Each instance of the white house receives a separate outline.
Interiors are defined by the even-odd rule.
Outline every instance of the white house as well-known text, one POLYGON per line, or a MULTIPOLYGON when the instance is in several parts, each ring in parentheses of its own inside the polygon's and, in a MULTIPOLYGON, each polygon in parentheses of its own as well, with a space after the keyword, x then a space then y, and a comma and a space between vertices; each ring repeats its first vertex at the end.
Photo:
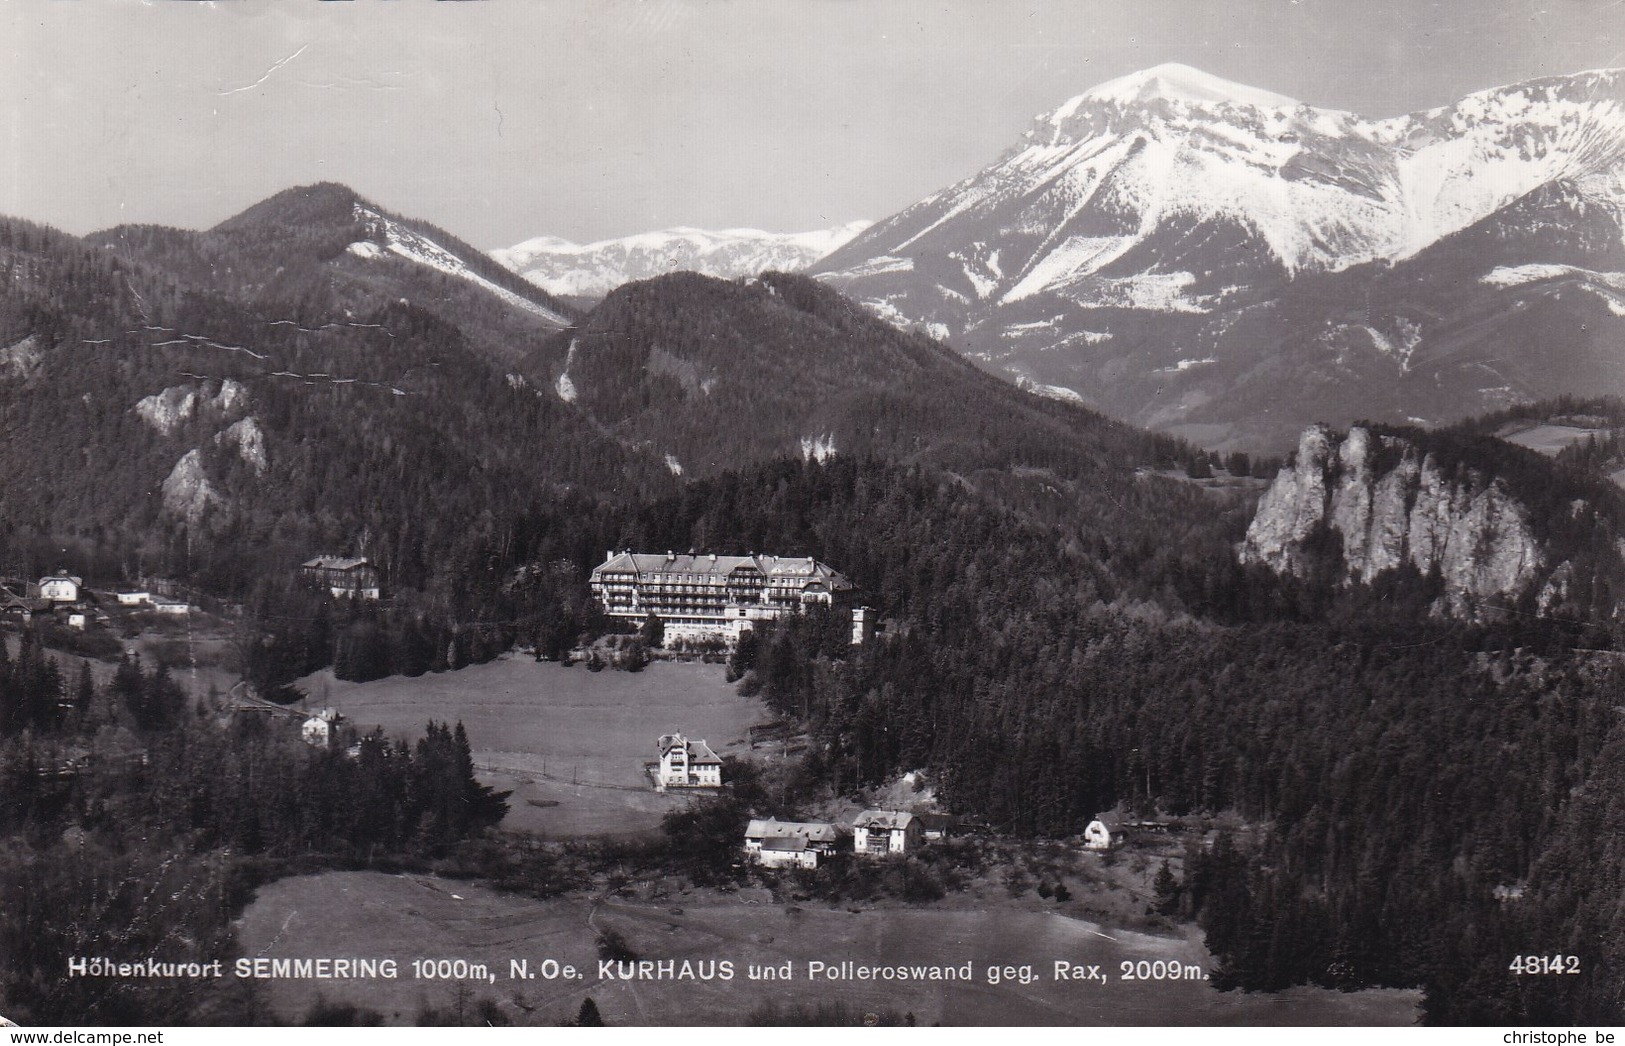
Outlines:
POLYGON ((692 788, 717 788, 722 785, 721 760, 703 739, 692 743, 680 732, 660 736, 657 749, 660 759, 656 773, 657 789, 664 790, 669 787, 692 788))
POLYGON ((57 603, 73 603, 78 601, 80 587, 83 583, 80 577, 67 575, 63 570, 56 574, 43 577, 38 583, 38 598, 57 603))
POLYGON ((873 855, 901 854, 918 848, 923 841, 923 827, 920 819, 910 812, 871 809, 863 811, 853 822, 854 853, 873 855))
POLYGON ((151 592, 142 591, 116 592, 117 603, 122 606, 139 606, 152 602, 151 592))
POLYGON ((1085 850, 1100 851, 1108 850, 1122 842, 1122 831, 1120 825, 1098 818, 1091 821, 1085 829, 1083 846, 1085 850))
POLYGON ((189 613, 190 605, 183 601, 179 601, 162 598, 156 598, 151 601, 154 610, 159 613, 182 615, 189 613))
POLYGON ((846 833, 841 827, 826 823, 781 822, 771 818, 751 820, 746 828, 744 849, 748 859, 757 861, 765 867, 787 867, 816 868, 821 857, 839 851, 846 833))
POLYGON ((332 741, 332 724, 327 720, 319 716, 312 716, 304 721, 301 728, 301 737, 306 743, 319 748, 326 748, 332 741))
POLYGON ((328 747, 336 737, 336 725, 341 717, 335 709, 325 708, 305 720, 301 727, 301 737, 308 744, 321 748, 328 747))

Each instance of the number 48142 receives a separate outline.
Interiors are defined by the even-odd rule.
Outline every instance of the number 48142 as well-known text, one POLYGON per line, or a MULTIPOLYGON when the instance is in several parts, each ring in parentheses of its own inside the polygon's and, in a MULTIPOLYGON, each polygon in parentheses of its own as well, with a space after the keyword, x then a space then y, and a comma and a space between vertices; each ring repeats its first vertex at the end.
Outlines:
POLYGON ((1515 975, 1579 974, 1581 968, 1579 956, 1555 954, 1550 956, 1536 955, 1521 955, 1514 957, 1509 966, 1509 971, 1515 975))

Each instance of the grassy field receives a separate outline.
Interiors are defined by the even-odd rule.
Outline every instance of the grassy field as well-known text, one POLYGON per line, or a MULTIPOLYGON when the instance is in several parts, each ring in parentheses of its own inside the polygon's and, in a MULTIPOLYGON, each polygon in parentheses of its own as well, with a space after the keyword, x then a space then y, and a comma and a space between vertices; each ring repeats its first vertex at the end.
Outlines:
POLYGON ((279 881, 262 889, 240 923, 245 956, 396 958, 401 972, 396 980, 266 980, 267 1001, 284 1022, 299 1019, 319 996, 375 1009, 391 1024, 411 1024, 421 1007, 454 1007, 459 993, 455 982, 414 979, 411 959, 459 959, 488 966, 495 980, 470 981, 464 1004, 490 999, 517 1025, 549 1025, 572 1017, 588 995, 611 1025, 740 1024, 757 1007, 839 1002, 856 1012, 912 1012, 921 1024, 1116 1025, 1413 1024, 1418 997, 1405 991, 1342 993, 1305 988, 1268 996, 1217 992, 1202 980, 1122 981, 1119 962, 1158 959, 1209 968, 1212 960, 1195 939, 1134 934, 1051 913, 1000 907, 956 909, 786 907, 762 902, 757 891, 735 897, 695 890, 649 905, 573 898, 533 901, 431 876, 338 872, 279 881), (641 959, 730 960, 736 973, 731 981, 598 980, 596 939, 603 930, 614 930, 641 959), (809 960, 879 964, 970 962, 972 982, 809 981, 809 960), (548 958, 584 971, 578 980, 509 979, 510 960, 528 959, 533 972, 548 958), (1054 960, 1100 966, 1107 982, 1071 984, 1052 978, 1054 960), (987 967, 1032 965, 1033 982, 988 983, 987 967), (750 980, 750 967, 781 967, 788 961, 796 976, 786 981, 750 980))
POLYGON ((486 664, 414 678, 394 677, 363 684, 336 681, 328 670, 300 680, 312 707, 334 706, 364 733, 380 725, 390 737, 417 738, 428 720, 464 723, 484 782, 514 792, 503 827, 553 836, 626 835, 652 831, 665 813, 688 801, 680 795, 654 793, 641 766, 656 757, 655 742, 660 734, 676 731, 707 740, 720 755, 741 752, 747 726, 767 718, 758 700, 739 697, 723 678, 723 666, 656 662, 640 673, 600 672, 508 656, 486 664))
POLYGON ((1514 431, 1505 429, 1501 438, 1547 456, 1554 456, 1567 446, 1579 442, 1592 435, 1602 435, 1606 430, 1557 424, 1542 424, 1514 431))

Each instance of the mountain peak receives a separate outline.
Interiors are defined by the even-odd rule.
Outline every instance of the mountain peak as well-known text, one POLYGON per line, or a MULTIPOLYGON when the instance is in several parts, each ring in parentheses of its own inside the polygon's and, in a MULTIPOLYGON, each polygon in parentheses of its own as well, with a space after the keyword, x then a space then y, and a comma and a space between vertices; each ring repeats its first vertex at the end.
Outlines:
POLYGON ((1167 101, 1191 104, 1229 104, 1262 108, 1294 108, 1301 103, 1290 97, 1233 82, 1180 63, 1169 62, 1113 79, 1092 88, 1074 101, 1106 101, 1127 104, 1167 101))
POLYGON ((360 206, 375 209, 373 205, 347 186, 334 182, 322 182, 283 190, 217 225, 217 232, 269 223, 284 226, 345 226, 355 221, 355 207, 360 206))

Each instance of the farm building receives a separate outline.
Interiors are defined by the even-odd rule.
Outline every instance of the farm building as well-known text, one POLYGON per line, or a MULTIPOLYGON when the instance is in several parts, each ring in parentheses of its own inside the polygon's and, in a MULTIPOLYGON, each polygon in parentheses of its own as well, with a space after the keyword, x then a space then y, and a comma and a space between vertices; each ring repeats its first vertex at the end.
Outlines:
POLYGON ((679 732, 660 736, 656 748, 660 758, 656 773, 656 787, 661 790, 672 787, 687 788, 716 788, 722 786, 721 761, 704 739, 692 742, 679 732))
POLYGON ((302 564, 299 571, 301 578, 327 588, 333 596, 370 600, 380 599, 380 571, 365 558, 318 556, 302 564))
POLYGON ((118 604, 122 606, 140 606, 152 602, 152 596, 150 592, 142 591, 126 591, 115 593, 118 604))
POLYGON ((189 613, 191 609, 190 605, 184 601, 173 600, 159 597, 150 601, 153 608, 157 613, 166 614, 184 615, 189 613))
POLYGON ((872 809, 861 813, 853 822, 854 852, 871 856, 905 853, 918 848, 924 840, 924 829, 920 819, 910 812, 872 809))
POLYGON ((766 867, 787 867, 816 868, 822 856, 838 852, 847 834, 841 826, 825 823, 782 822, 771 819, 752 819, 746 829, 744 847, 747 857, 757 861, 766 867))
POLYGON ((958 818, 953 815, 944 813, 924 813, 915 815, 921 824, 923 841, 939 841, 950 837, 956 833, 959 826, 958 818))
MULTIPOLYGON (((847 578, 818 560, 767 555, 721 556, 714 554, 650 554, 611 551, 591 575, 591 588, 610 617, 640 625, 652 612, 662 621, 667 637, 720 638, 732 642, 759 623, 818 604, 852 609, 857 590, 847 578)), ((854 616, 853 635, 854 643, 873 633, 872 610, 854 616)))

